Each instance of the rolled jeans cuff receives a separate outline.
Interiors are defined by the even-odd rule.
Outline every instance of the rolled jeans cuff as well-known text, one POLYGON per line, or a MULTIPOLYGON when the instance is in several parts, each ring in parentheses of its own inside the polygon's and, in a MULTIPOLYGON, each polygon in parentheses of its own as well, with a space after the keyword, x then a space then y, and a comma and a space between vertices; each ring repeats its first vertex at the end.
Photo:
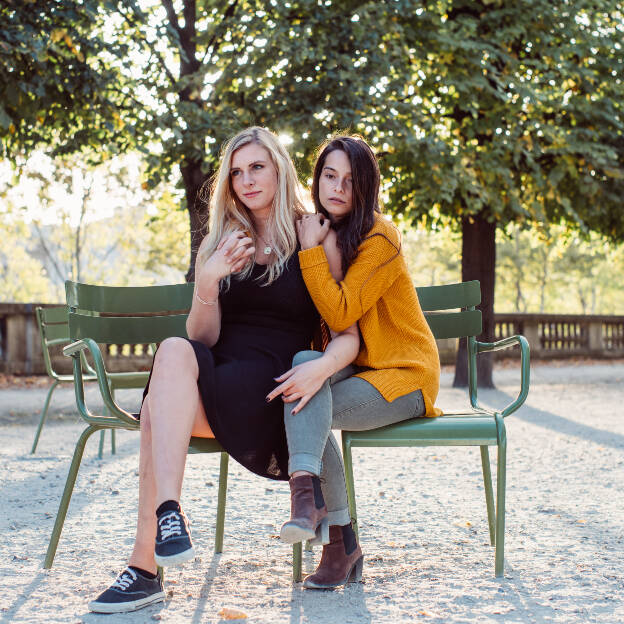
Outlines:
POLYGON ((314 475, 319 476, 321 469, 321 460, 315 455, 307 453, 297 453, 290 456, 288 466, 289 475, 291 475, 295 472, 300 471, 304 471, 312 473, 314 475))
POLYGON ((343 526, 351 523, 350 513, 348 508, 346 508, 341 510, 331 511, 328 512, 328 521, 330 526, 343 526))

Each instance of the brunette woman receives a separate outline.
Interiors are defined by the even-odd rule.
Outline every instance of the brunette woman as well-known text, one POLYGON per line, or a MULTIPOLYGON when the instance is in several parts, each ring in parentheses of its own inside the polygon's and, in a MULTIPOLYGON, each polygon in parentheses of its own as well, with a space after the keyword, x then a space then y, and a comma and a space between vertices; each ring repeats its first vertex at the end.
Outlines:
POLYGON ((368 430, 415 417, 440 415, 434 405, 439 388, 440 366, 436 343, 423 314, 402 253, 399 232, 381 213, 379 199, 380 174, 374 153, 364 140, 355 136, 340 136, 332 139, 321 149, 314 172, 312 193, 317 214, 303 217, 298 223, 299 259, 305 284, 324 321, 336 333, 357 322, 361 336, 361 348, 353 364, 323 383, 321 389, 311 398, 310 370, 323 354, 311 350, 295 355, 293 368, 279 378, 280 385, 269 394, 270 400, 281 394, 285 402, 285 422, 289 451, 289 470, 292 493, 291 518, 282 528, 282 538, 292 543, 315 536, 309 529, 328 521, 330 541, 323 549, 320 563, 315 573, 304 580, 306 588, 332 588, 361 578, 364 557, 350 522, 341 454, 331 429, 368 430), (299 480, 320 478, 327 511, 298 500, 299 480), (338 257, 345 278, 336 281, 329 268, 338 257), (300 374, 304 366, 308 376, 300 374))

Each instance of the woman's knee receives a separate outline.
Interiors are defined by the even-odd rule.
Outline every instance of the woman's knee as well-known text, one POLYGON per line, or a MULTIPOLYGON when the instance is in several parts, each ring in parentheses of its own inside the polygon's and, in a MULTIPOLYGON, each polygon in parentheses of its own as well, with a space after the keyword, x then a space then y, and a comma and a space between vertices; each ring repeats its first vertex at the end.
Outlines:
POLYGON ((292 362, 293 366, 296 366, 300 364, 320 358, 323 354, 320 352, 312 350, 306 350, 297 352, 295 355, 292 362))
POLYGON ((177 337, 171 337, 164 340, 160 345, 156 353, 154 360, 154 372, 161 368, 165 369, 168 373, 185 372, 190 372, 196 374, 198 369, 196 356, 193 347, 186 339, 177 337))

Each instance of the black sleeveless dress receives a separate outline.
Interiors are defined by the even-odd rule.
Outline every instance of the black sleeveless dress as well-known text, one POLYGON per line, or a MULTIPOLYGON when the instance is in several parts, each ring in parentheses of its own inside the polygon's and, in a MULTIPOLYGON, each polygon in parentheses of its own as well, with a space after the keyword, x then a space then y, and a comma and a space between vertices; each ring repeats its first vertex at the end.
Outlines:
POLYGON ((220 335, 217 343, 211 348, 198 341, 189 340, 194 349, 199 367, 198 386, 208 421, 216 439, 233 458, 254 473, 271 479, 288 480, 288 452, 283 419, 283 402, 279 397, 267 404, 266 395, 279 384, 273 379, 291 368, 293 356, 299 351, 308 349, 319 323, 319 316, 305 286, 299 266, 298 254, 294 253, 289 259, 281 276, 268 286, 261 286, 257 278, 265 271, 262 265, 255 264, 249 278, 245 280, 231 279, 229 289, 220 295, 222 314, 220 335))

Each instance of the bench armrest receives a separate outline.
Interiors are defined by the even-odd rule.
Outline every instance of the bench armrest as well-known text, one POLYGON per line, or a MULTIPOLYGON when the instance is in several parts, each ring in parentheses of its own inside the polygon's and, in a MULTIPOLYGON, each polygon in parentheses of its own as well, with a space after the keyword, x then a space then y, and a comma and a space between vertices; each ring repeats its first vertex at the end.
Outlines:
POLYGON ((72 343, 63 348, 63 355, 73 358, 74 381, 77 405, 82 418, 92 424, 117 424, 122 423, 135 429, 139 426, 137 418, 117 405, 112 396, 108 381, 108 376, 100 350, 96 342, 88 337, 72 343), (85 350, 89 351, 93 359, 96 374, 101 396, 110 416, 99 416, 90 412, 85 403, 82 363, 83 354, 85 350))
POLYGON ((525 401, 528 395, 530 378, 530 351, 528 342, 524 336, 520 335, 514 335, 492 343, 488 343, 476 341, 476 353, 481 353, 501 350, 519 344, 521 351, 521 387, 517 398, 500 412, 504 418, 516 411, 525 401))

